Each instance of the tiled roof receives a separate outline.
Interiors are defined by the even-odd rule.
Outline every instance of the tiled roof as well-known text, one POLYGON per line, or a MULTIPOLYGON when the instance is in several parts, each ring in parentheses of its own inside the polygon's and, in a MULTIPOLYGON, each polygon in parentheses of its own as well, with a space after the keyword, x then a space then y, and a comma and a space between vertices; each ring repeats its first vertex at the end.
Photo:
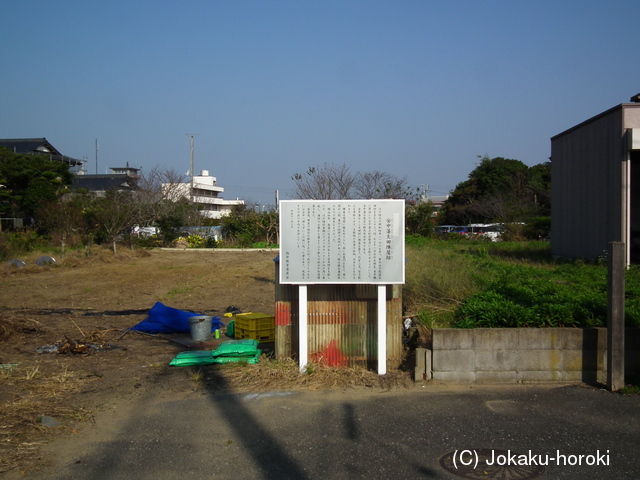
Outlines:
POLYGON ((53 159, 66 162, 70 165, 78 165, 82 163, 82 161, 63 155, 49 142, 44 138, 24 138, 22 139, 0 139, 0 147, 5 147, 12 152, 19 154, 36 154, 51 155, 53 159))
POLYGON ((132 190, 136 188, 136 181, 134 177, 122 174, 120 175, 75 175, 72 182, 71 190, 84 189, 88 191, 107 191, 132 190))

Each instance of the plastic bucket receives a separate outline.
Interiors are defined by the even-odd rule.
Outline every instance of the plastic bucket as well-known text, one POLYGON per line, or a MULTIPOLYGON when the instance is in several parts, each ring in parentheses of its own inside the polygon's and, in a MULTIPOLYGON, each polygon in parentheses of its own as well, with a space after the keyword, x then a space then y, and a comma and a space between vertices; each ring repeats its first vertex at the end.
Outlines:
POLYGON ((189 317, 189 323, 192 341, 196 341, 201 342, 209 340, 211 338, 212 322, 212 317, 210 316, 200 315, 202 316, 195 316, 189 317))

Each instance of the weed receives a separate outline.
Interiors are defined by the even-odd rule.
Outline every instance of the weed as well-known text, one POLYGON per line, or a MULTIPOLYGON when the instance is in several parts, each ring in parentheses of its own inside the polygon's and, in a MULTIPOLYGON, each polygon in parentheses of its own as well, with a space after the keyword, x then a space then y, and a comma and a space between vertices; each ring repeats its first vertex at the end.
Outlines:
POLYGON ((27 380, 31 380, 35 379, 38 375, 39 371, 39 366, 35 366, 35 367, 28 368, 26 371, 26 378, 27 380))
POLYGON ((202 370, 200 369, 196 369, 189 372, 189 374, 190 380, 197 383, 202 381, 204 378, 204 374, 202 370))
POLYGON ((631 385, 631 384, 625 386, 618 390, 620 393, 625 394, 640 394, 640 386, 636 385, 631 385))
POLYGON ((168 291, 165 296, 170 297, 179 295, 191 292, 193 289, 193 287, 187 287, 185 288, 173 288, 168 291))

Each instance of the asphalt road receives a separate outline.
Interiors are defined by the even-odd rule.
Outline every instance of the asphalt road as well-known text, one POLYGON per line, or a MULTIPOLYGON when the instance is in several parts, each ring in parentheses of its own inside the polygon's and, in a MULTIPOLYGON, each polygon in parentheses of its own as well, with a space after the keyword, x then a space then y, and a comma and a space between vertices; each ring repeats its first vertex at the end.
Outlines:
POLYGON ((615 394, 588 386, 447 386, 426 384, 408 390, 378 391, 306 391, 227 395, 204 394, 185 398, 149 394, 116 415, 107 411, 96 417, 96 422, 57 454, 57 465, 39 478, 129 479, 360 479, 460 478, 442 467, 441 458, 452 470, 455 459, 459 474, 467 463, 466 478, 519 478, 568 479, 640 479, 640 396, 615 394), (474 469, 475 454, 483 455, 493 466, 481 463, 474 469), (538 463, 531 467, 514 463, 538 463), (510 464, 497 469, 497 463, 510 464), (540 463, 549 463, 542 470, 540 463))

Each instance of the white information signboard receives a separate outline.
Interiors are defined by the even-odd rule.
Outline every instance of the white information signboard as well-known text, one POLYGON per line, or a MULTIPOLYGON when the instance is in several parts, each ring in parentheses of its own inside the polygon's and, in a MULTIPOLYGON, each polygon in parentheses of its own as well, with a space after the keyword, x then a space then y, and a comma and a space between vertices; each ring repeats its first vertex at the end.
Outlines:
POLYGON ((404 200, 285 200, 280 202, 280 259, 279 263, 280 283, 287 284, 403 284, 405 279, 404 224, 404 200))

